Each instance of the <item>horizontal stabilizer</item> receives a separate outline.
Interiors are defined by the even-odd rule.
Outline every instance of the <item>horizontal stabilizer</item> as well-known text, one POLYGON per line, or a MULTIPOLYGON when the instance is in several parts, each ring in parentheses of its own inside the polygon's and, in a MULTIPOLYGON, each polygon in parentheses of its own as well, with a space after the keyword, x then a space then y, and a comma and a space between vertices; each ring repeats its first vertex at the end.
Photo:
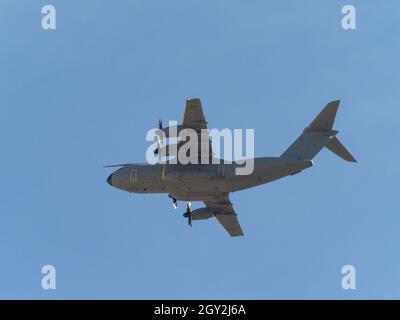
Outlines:
POLYGON ((341 143, 336 137, 333 137, 325 147, 343 159, 347 161, 353 162, 357 162, 356 160, 350 153, 341 143))

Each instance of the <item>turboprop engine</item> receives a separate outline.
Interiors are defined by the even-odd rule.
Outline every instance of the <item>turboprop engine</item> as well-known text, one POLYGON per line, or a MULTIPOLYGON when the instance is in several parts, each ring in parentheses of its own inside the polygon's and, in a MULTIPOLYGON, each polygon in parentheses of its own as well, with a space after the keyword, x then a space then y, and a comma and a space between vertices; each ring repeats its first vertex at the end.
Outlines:
POLYGON ((208 219, 214 216, 214 214, 210 208, 204 207, 196 209, 192 211, 191 212, 190 205, 188 203, 186 212, 182 216, 188 219, 189 226, 191 226, 192 220, 203 220, 208 219))
POLYGON ((214 216, 213 211, 208 208, 204 207, 193 210, 191 213, 193 221, 194 220, 201 220, 208 219, 214 216))

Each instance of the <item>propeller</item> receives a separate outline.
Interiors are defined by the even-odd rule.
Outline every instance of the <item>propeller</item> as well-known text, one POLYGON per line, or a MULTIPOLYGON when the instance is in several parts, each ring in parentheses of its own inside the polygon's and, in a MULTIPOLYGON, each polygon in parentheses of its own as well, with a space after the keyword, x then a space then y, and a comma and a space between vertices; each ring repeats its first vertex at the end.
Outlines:
MULTIPOLYGON (((157 147, 154 151, 154 153, 155 155, 159 155, 159 156, 159 160, 161 158, 161 154, 160 156, 159 153, 159 150, 162 145, 163 141, 162 136, 162 134, 160 133, 157 138, 157 147)), ((163 129, 163 127, 162 120, 159 120, 158 123, 158 129, 162 131, 163 129)))
POLYGON ((192 217, 191 208, 190 210, 191 203, 189 202, 187 202, 186 209, 186 211, 183 216, 186 218, 188 218, 188 223, 191 228, 192 225, 192 217))

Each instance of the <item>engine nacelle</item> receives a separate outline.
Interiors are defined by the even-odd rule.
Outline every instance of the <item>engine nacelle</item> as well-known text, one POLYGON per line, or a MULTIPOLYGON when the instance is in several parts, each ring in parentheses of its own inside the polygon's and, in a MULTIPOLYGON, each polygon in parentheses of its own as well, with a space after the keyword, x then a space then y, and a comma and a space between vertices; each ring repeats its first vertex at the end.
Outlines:
POLYGON ((214 214, 209 208, 205 207, 201 208, 199 208, 194 210, 191 212, 192 220, 202 220, 211 218, 215 215, 214 214))
POLYGON ((158 155, 159 154, 162 156, 176 156, 179 149, 183 143, 184 142, 180 142, 178 143, 174 143, 162 146, 157 148, 154 152, 154 154, 158 155))
POLYGON ((161 129, 163 132, 158 134, 166 138, 177 137, 178 137, 180 132, 185 129, 186 129, 186 127, 182 125, 175 125, 177 126, 172 126, 163 128, 161 129))

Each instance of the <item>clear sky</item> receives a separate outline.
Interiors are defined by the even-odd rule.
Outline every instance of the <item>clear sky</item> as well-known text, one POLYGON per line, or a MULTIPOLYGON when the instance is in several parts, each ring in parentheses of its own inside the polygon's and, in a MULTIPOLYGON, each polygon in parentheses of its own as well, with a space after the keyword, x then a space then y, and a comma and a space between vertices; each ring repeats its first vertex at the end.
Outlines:
POLYGON ((0 5, 0 139, 1 143, 0 226, 0 298, 151 298, 174 299, 236 298, 251 299, 276 298, 304 299, 311 298, 400 298, 400 258, 399 165, 400 2, 396 0, 294 1, 163 1, 135 0, 103 1, 51 0, 57 11, 57 30, 44 31, 41 27, 41 8, 47 1, 1 0, 0 5), (279 156, 328 101, 342 100, 335 124, 342 142, 358 160, 357 164, 347 163, 324 149, 315 159, 315 166, 298 175, 231 195, 246 237, 230 238, 215 220, 195 221, 191 230, 182 216, 184 203, 175 211, 167 195, 132 195, 110 187, 105 180, 112 170, 102 167, 107 164, 145 161, 145 134, 161 118, 165 121, 182 119, 185 99, 200 97, 210 128, 255 128, 255 156, 279 156), (357 30, 344 30, 341 26, 341 8, 348 3, 357 9, 357 30), (356 266, 357 290, 342 290, 341 267, 348 264, 356 266), (57 290, 43 290, 41 268, 47 264, 55 265, 57 272, 57 290))

